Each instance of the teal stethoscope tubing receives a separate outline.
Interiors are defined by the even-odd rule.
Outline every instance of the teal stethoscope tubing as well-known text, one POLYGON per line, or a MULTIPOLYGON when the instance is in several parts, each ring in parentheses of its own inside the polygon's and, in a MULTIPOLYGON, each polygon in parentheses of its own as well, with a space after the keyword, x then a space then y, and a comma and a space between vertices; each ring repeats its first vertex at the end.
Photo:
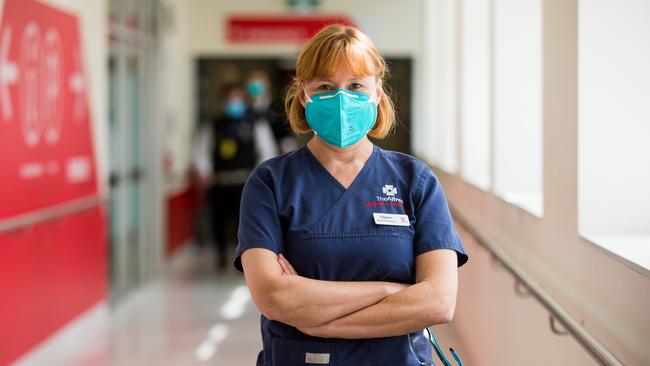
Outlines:
MULTIPOLYGON (((436 353, 440 359, 442 363, 446 366, 453 366, 450 362, 446 357, 442 351, 432 331, 428 328, 426 328, 429 335, 429 339, 433 346, 436 353)), ((451 354, 458 364, 458 366, 463 366, 463 362, 453 348, 450 349, 451 354)))

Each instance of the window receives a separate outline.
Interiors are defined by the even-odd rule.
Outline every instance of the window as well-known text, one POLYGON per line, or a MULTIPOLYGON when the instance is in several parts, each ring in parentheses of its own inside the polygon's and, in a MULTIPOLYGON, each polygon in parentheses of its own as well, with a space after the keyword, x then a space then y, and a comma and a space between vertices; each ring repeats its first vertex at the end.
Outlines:
POLYGON ((541 0, 494 0, 494 125, 494 190, 497 195, 537 216, 543 215, 542 166, 542 130, 541 111, 542 95, 541 75, 542 71, 541 34, 541 0))
POLYGON ((465 0, 462 9, 461 78, 462 109, 461 128, 460 132, 462 137, 461 158, 462 175, 466 180, 482 189, 487 190, 491 189, 491 149, 490 145, 491 137, 490 116, 491 112, 490 103, 490 9, 488 0, 465 0))
POLYGON ((650 13, 650 2, 639 0, 622 3, 603 0, 580 0, 579 5, 579 106, 579 173, 579 231, 582 236, 646 268, 650 268, 650 142, 650 73, 647 68, 650 63, 650 24, 647 17, 650 13))
POLYGON ((457 40, 456 18, 457 12, 455 0, 444 0, 436 2, 430 1, 423 2, 423 19, 428 20, 423 22, 423 26, 426 36, 422 37, 421 72, 421 93, 425 99, 422 105, 423 123, 414 125, 415 131, 413 137, 416 153, 447 172, 457 172, 457 123, 456 114, 457 40))

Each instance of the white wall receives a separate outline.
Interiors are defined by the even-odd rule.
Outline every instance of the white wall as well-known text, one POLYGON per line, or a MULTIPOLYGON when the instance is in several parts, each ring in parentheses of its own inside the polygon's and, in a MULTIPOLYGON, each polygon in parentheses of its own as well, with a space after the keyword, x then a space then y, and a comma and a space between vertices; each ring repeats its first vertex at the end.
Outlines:
MULTIPOLYGON (((193 55, 207 54, 230 55, 257 55, 296 56, 300 49, 300 45, 233 45, 226 42, 225 37, 226 20, 232 15, 252 14, 257 15, 286 15, 288 11, 285 0, 214 1, 210 0, 193 0, 189 2, 192 24, 189 47, 193 55)), ((382 54, 391 56, 406 55, 414 55, 420 47, 420 20, 421 0, 403 0, 399 2, 364 0, 351 1, 341 0, 321 1, 320 14, 338 14, 347 16, 369 35, 382 54)))
POLYGON ((159 48, 159 77, 158 81, 160 95, 159 114, 161 126, 163 130, 164 152, 172 165, 166 169, 166 188, 169 193, 181 189, 186 185, 187 171, 190 163, 191 151, 191 136, 193 131, 196 100, 195 102, 193 63, 189 48, 189 44, 192 38, 191 33, 194 26, 189 4, 194 3, 184 0, 163 0, 162 4, 163 12, 159 48))

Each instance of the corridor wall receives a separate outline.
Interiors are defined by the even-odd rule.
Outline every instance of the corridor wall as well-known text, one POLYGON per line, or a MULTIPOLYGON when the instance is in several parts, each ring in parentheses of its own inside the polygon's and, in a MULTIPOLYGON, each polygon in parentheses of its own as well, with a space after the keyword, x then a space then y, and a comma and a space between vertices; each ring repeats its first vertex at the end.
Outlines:
MULTIPOLYGON (((27 104, 14 104, 19 107, 11 111, 16 118, 2 123, 2 128, 10 128, 11 124, 21 121, 18 117, 34 101, 25 86, 34 71, 29 60, 39 62, 40 58, 33 59, 23 55, 16 59, 9 42, 21 45, 24 50, 37 44, 38 36, 43 36, 44 49, 56 55, 59 49, 63 57, 54 56, 47 66, 59 70, 69 70, 72 66, 83 70, 74 85, 81 99, 61 101, 47 108, 63 108, 62 130, 55 124, 48 136, 42 136, 50 145, 41 148, 55 151, 62 156, 51 153, 45 174, 50 178, 30 183, 28 191, 18 185, 9 185, 10 179, 18 171, 3 171, 2 191, 14 192, 18 202, 27 203, 40 197, 62 195, 58 184, 75 184, 69 180, 80 175, 92 177, 81 200, 97 202, 82 211, 57 215, 45 221, 31 219, 80 204, 80 200, 67 198, 54 205, 45 205, 9 216, 0 216, 0 222, 6 229, 0 231, 0 354, 0 364, 8 364, 44 340, 71 321, 106 299, 107 287, 106 216, 101 201, 106 189, 107 167, 105 116, 106 61, 106 3, 99 0, 81 1, 55 0, 39 2, 30 1, 0 0, 3 59, 0 65, 3 82, 1 95, 3 120, 8 114, 7 104, 23 99, 27 104), (65 151, 55 149, 57 141, 65 144, 67 151, 78 150, 81 143, 88 147, 89 160, 82 160, 71 173, 66 162, 65 151), (56 19, 68 19, 74 23, 59 23, 40 29, 44 23, 56 19), (90 123, 83 128, 88 134, 71 137, 80 126, 74 123, 90 123), (32 22, 22 23, 24 31, 20 34, 18 18, 33 17, 32 22), (79 51, 71 49, 76 31, 79 37, 79 51), (5 84, 13 73, 18 77, 13 84, 5 84), (71 65, 64 63, 76 59, 81 65, 71 65), (79 113, 86 122, 73 121, 80 115, 69 113, 79 113), (4 12, 11 6, 19 12, 4 12), (60 177, 67 174, 67 183, 60 177), (14 6, 32 9, 24 11, 14 6), (48 19, 46 14, 57 14, 48 19)), ((14 136, 5 132, 0 138, 0 143, 7 147, 11 138, 14 144, 26 143, 32 153, 37 150, 34 134, 24 140, 18 135, 14 136)), ((56 95, 68 95, 69 80, 67 72, 62 79, 49 79, 56 87, 56 95)), ((12 153, 4 156, 13 162, 35 158, 31 155, 12 153)), ((44 106, 40 103, 38 113, 44 113, 44 106)), ((43 123, 53 123, 56 119, 50 118, 43 123)), ((1 202, 4 209, 9 202, 1 202)))
MULTIPOLYGON (((647 155, 622 151, 640 151, 642 144, 634 142, 648 129, 636 129, 647 116, 647 108, 638 97, 619 100, 601 81, 609 77, 626 90, 648 91, 633 70, 619 68, 635 68, 640 76, 645 71, 640 60, 647 59, 647 51, 634 54, 647 43, 647 3, 640 1, 624 5, 599 0, 519 0, 463 1, 440 0, 429 2, 423 16, 432 19, 448 14, 423 36, 423 48, 433 44, 441 52, 422 62, 435 68, 422 82, 421 97, 430 100, 450 90, 454 113, 446 114, 444 110, 433 110, 433 119, 415 119, 414 148, 418 155, 432 164, 456 213, 505 252, 536 281, 578 322, 626 365, 647 365, 650 361, 647 341, 650 337, 650 273, 648 269, 584 236, 580 223, 583 218, 615 212, 601 202, 631 203, 645 202, 647 189, 636 195, 629 192, 648 178, 647 155), (477 34, 488 43, 487 65, 483 65, 488 81, 488 107, 483 116, 489 127, 484 137, 491 146, 487 149, 473 149, 472 139, 466 139, 467 118, 474 117, 464 112, 474 106, 460 88, 476 87, 462 70, 467 60, 461 43, 467 34, 466 13, 477 4, 487 4, 487 34, 477 34), (595 147, 582 142, 601 131, 591 127, 584 118, 604 109, 618 117, 634 112, 634 118, 625 118, 625 123, 616 123, 613 117, 597 120, 613 131, 595 147), (478 184, 464 174, 474 166, 466 164, 467 154, 483 154, 489 164, 487 184, 478 184), (621 64, 607 64, 611 71, 602 75, 594 65, 581 69, 586 64, 601 65, 611 60, 580 53, 588 46, 604 53, 621 64), (604 159, 591 160, 586 167, 583 162, 601 155, 584 153, 589 146, 603 154, 636 165, 627 172, 624 164, 606 165, 604 159), (501 188, 513 189, 511 183, 532 189, 528 202, 510 199, 501 188), (581 45, 585 25, 593 31, 616 36, 607 50, 599 37, 586 38, 592 43, 581 45), (513 70, 506 66, 524 50, 535 59, 513 70), (624 173, 634 181, 602 188, 602 176, 620 180, 624 173), (584 196, 597 190, 600 201, 593 201, 590 206, 579 203, 584 196), (514 45, 524 41, 527 35, 534 37, 524 46, 504 48, 503 37, 514 45), (595 93, 599 93, 608 103, 583 103, 595 93), (528 96, 531 107, 521 113, 519 99, 528 96), (591 168, 601 178, 590 181, 585 168, 591 168), (451 57, 458 67, 453 69, 439 61, 451 57), (431 147, 442 140, 454 146, 448 149, 431 147), (618 140, 627 141, 631 146, 616 147, 612 143, 618 140), (533 22, 519 23, 520 18, 534 16, 533 22), (438 76, 451 71, 455 76, 447 79, 438 76), (449 128, 458 137, 454 140, 447 137, 449 128), (513 76, 529 67, 528 71, 512 80, 513 76), (598 74, 604 79, 583 79, 598 74), (508 164, 506 159, 517 159, 517 164, 508 164), (588 91, 579 89, 585 85, 593 85, 588 91), (539 33, 530 27, 540 24, 539 33), (608 7, 615 7, 617 11, 603 11, 608 7), (629 102, 630 108, 616 108, 629 102), (619 21, 626 26, 611 26, 619 21), (445 27, 450 22, 456 26, 445 27)), ((448 326, 464 343, 464 354, 476 364, 499 365, 564 363, 592 365, 577 340, 554 335, 548 325, 548 315, 536 300, 516 297, 512 278, 502 269, 492 268, 488 255, 474 245, 469 245, 470 262, 460 270, 461 281, 455 319, 448 326)), ((647 242, 647 215, 639 215, 647 206, 639 205, 618 215, 617 220, 645 226, 645 233, 638 230, 639 243, 647 242)), ((614 237, 616 243, 625 244, 625 238, 614 237)), ((642 246, 635 253, 643 255, 642 246)))

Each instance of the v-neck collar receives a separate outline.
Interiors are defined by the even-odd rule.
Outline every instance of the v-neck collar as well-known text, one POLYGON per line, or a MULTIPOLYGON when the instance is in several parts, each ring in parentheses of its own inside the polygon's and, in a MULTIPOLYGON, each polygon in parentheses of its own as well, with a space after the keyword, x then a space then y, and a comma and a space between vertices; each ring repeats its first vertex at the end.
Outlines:
POLYGON ((372 144, 373 149, 370 156, 364 164, 364 165, 357 175, 353 180, 347 189, 329 172, 313 154, 306 145, 302 148, 306 151, 305 152, 324 175, 338 188, 344 192, 349 190, 364 176, 366 172, 374 163, 378 154, 378 147, 374 144, 372 144))

